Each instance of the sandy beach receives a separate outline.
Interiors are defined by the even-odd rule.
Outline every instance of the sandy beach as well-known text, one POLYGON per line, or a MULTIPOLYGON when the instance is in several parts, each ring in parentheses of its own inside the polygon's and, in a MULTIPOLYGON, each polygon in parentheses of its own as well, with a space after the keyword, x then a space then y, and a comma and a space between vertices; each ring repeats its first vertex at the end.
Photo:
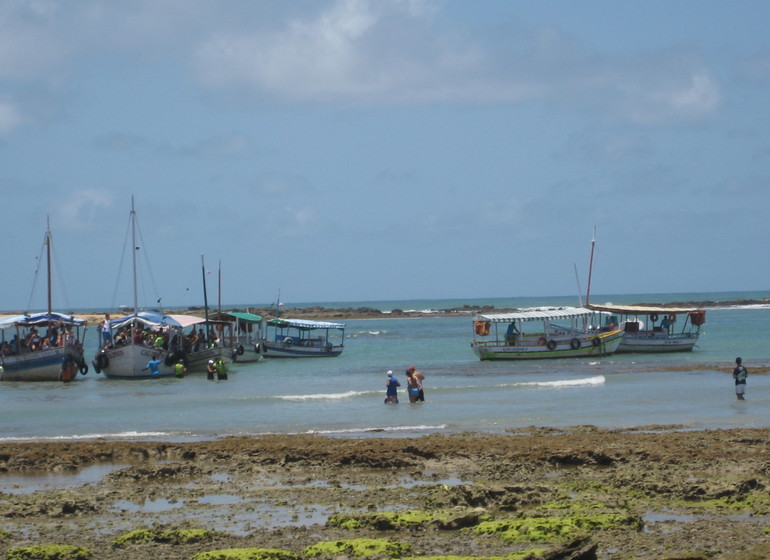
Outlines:
POLYGON ((195 442, 86 441, 0 443, 0 472, 18 482, 0 500, 0 555, 35 545, 69 545, 70 558, 276 558, 429 557, 619 559, 756 559, 770 557, 770 428, 678 432, 674 426, 621 431, 582 426, 566 430, 535 428, 496 435, 476 433, 400 438, 331 439, 312 435, 271 436, 195 442), (51 487, 30 476, 43 471, 80 481, 51 487), (98 469, 84 480, 75 475, 98 469))

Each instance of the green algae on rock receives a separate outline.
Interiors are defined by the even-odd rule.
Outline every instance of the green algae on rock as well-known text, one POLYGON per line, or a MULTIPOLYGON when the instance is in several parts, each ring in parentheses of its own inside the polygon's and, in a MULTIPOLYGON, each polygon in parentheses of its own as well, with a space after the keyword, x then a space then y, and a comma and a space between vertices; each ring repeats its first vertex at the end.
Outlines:
POLYGON ((292 552, 280 549, 264 548, 229 548, 204 552, 195 555, 191 560, 299 560, 299 556, 292 552))
POLYGON ((482 522, 473 529, 476 534, 498 534, 503 541, 511 543, 536 542, 543 542, 552 543, 574 538, 597 529, 624 528, 631 528, 635 530, 641 530, 643 523, 639 517, 609 513, 604 513, 589 516, 580 514, 563 517, 550 517, 540 516, 524 517, 516 519, 482 522))
POLYGON ((302 556, 309 557, 325 557, 329 558, 344 555, 362 558, 402 558, 407 554, 411 553, 411 545, 386 539, 354 538, 352 539, 319 542, 308 547, 303 551, 302 556))
POLYGON ((82 547, 67 545, 32 545, 21 547, 13 548, 7 551, 6 556, 7 560, 89 560, 93 555, 89 549, 82 547))
POLYGON ((472 510, 465 509, 453 511, 446 510, 431 512, 416 510, 410 510, 394 512, 383 512, 348 514, 335 514, 328 519, 327 525, 353 530, 364 527, 382 531, 402 529, 411 529, 428 526, 433 526, 442 530, 456 530, 474 526, 483 521, 489 521, 494 518, 482 508, 477 508, 472 510))
POLYGON ((151 528, 153 529, 136 529, 122 535, 114 541, 113 546, 119 548, 127 546, 131 544, 152 542, 172 544, 185 544, 197 542, 208 542, 219 536, 227 535, 227 533, 202 529, 193 528, 173 529, 151 528))

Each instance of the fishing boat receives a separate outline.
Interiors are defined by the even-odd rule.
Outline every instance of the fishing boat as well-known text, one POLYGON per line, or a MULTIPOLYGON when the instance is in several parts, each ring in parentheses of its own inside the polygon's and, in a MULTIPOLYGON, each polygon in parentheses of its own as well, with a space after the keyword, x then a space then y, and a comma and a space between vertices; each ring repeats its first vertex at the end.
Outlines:
POLYGON ((246 363, 259 361, 262 357, 260 342, 262 335, 262 329, 263 317, 252 313, 244 312, 218 312, 209 319, 218 333, 219 340, 225 355, 229 355, 230 359, 235 363, 246 363))
POLYGON ((0 319, 0 381, 73 381, 79 371, 83 376, 89 371, 83 356, 83 340, 85 336, 86 321, 71 314, 63 314, 52 310, 51 254, 52 250, 52 236, 49 227, 45 231, 44 244, 46 252, 47 274, 47 312, 11 316, 0 319))
POLYGON ((595 229, 592 241, 588 281, 585 304, 586 308, 603 315, 603 328, 608 329, 620 328, 624 334, 616 352, 621 353, 659 353, 692 351, 699 339, 701 326, 705 323, 706 313, 704 309, 684 307, 669 307, 653 305, 596 305, 590 303, 591 279, 596 238, 595 229))
POLYGON ((470 344, 474 352, 481 360, 514 360, 591 357, 605 356, 615 352, 623 337, 623 331, 618 329, 600 328, 597 312, 581 307, 539 307, 518 310, 508 313, 477 314, 473 321, 474 336, 470 344))
POLYGON ((345 325, 340 323, 281 318, 274 318, 264 323, 265 331, 260 343, 262 354, 265 358, 296 358, 319 357, 335 357, 340 355, 344 348, 344 341, 345 325))
POLYGON ((621 353, 656 353, 692 351, 697 343, 700 335, 700 328, 705 322, 706 313, 704 309, 642 305, 602 305, 588 304, 588 308, 604 314, 604 326, 617 326, 625 333, 616 352, 621 353))
POLYGON ((51 311, 49 312, 11 316, 0 320, 0 381, 61 381, 68 382, 74 380, 78 372, 84 375, 88 373, 88 367, 83 356, 83 339, 85 332, 85 320, 73 316, 51 311))
MULTIPOLYGON (((222 356, 222 349, 214 343, 214 338, 208 329, 204 330, 200 325, 209 323, 207 319, 188 315, 169 315, 153 310, 139 310, 137 289, 136 254, 138 247, 136 243, 136 214, 132 197, 130 220, 132 244, 133 292, 133 313, 117 320, 110 321, 109 328, 110 335, 97 352, 92 363, 97 373, 102 373, 108 378, 139 379, 157 377, 166 377, 174 375, 174 365, 179 361, 185 365, 188 372, 205 372, 209 360, 217 361, 222 356), (158 374, 154 375, 148 367, 149 361, 160 360, 158 374)), ((205 272, 204 268, 204 294, 205 290, 205 272)))
POLYGON ((207 335, 200 326, 206 323, 204 318, 188 315, 167 315, 157 311, 145 310, 111 321, 111 341, 97 352, 93 362, 96 372, 104 374, 108 378, 138 379, 145 378, 174 376, 174 365, 181 361, 188 372, 205 372, 209 360, 217 361, 221 357, 222 349, 215 344, 211 335, 207 335), (154 359, 160 360, 159 376, 153 376, 147 366, 149 361, 154 359))

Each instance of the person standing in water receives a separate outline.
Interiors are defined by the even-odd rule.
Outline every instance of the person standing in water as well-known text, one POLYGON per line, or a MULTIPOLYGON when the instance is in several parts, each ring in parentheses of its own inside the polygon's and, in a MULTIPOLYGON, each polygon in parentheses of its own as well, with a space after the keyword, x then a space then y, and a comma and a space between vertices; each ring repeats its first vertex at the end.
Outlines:
POLYGON ((386 389, 386 393, 385 404, 398 404, 398 400, 397 389, 400 385, 400 383, 393 375, 393 371, 388 371, 387 374, 386 389))
POLYGON ((736 365, 733 371, 733 376, 735 383, 736 395, 738 400, 745 400, 744 396, 748 373, 746 369, 742 364, 742 359, 738 356, 735 361, 736 365))
POLYGON ((411 371, 415 379, 416 379, 419 391, 417 398, 417 401, 421 402, 425 402, 423 382, 425 377, 422 372, 416 371, 415 366, 410 366, 407 371, 411 371))
POLYGON ((407 390, 409 398, 409 402, 412 403, 418 402, 419 398, 420 390, 421 386, 419 381, 414 374, 414 370, 411 368, 406 370, 407 382, 407 390))

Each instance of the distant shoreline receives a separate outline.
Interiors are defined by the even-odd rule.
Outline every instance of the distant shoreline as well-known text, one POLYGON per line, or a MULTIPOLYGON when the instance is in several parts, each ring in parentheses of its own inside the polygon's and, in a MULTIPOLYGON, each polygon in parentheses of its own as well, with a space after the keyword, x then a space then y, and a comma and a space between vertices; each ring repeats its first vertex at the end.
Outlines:
MULTIPOLYGON (((497 308, 491 305, 462 305, 464 306, 440 309, 410 310, 396 309, 385 311, 370 307, 341 307, 329 308, 321 306, 282 308, 280 316, 298 319, 334 321, 338 322, 346 320, 404 318, 450 317, 471 316, 477 313, 500 313, 516 311, 516 308, 497 308)), ((708 300, 700 301, 658 303, 640 302, 633 305, 646 306, 658 306, 667 308, 688 307, 703 309, 725 307, 770 306, 770 299, 739 299, 737 300, 713 301, 708 300)), ((97 313, 75 313, 75 315, 84 319, 90 324, 97 324, 109 312, 114 320, 126 316, 125 309, 114 311, 105 311, 97 313)), ((275 317, 273 307, 250 308, 226 308, 221 312, 249 312, 270 319, 275 317)), ((186 309, 154 310, 169 314, 204 316, 204 308, 195 306, 186 309)), ((20 311, 1 313, 0 317, 25 313, 20 311)), ((208 314, 213 315, 218 312, 210 309, 208 314)))

